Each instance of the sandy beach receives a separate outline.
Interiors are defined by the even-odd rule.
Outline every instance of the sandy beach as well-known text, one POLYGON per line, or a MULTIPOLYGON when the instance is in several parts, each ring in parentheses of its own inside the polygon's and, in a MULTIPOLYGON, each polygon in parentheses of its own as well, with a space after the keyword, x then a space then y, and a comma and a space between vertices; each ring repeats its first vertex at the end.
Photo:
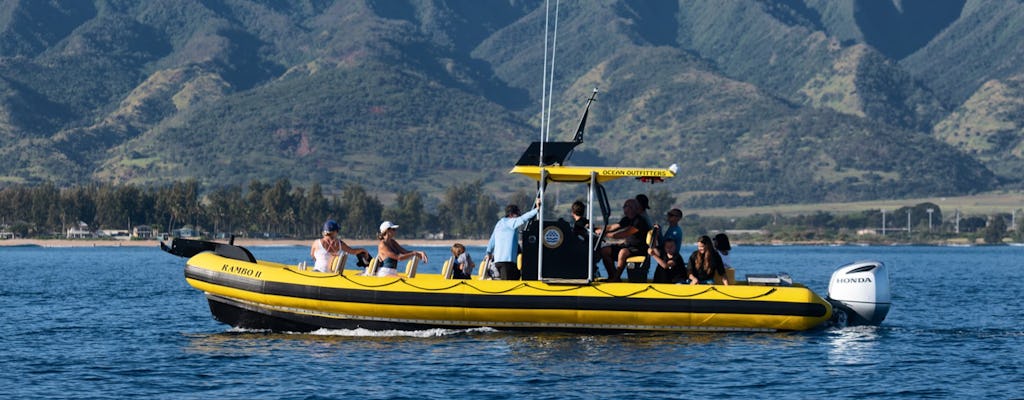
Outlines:
MULTIPOLYGON (((0 241, 0 247, 30 246, 47 247, 145 247, 150 246, 158 248, 160 242, 156 240, 110 240, 88 239, 9 239, 0 241)), ((405 240, 398 238, 399 242, 406 247, 420 246, 437 247, 446 247, 457 242, 469 246, 487 246, 487 240, 443 240, 411 239, 405 240)), ((248 247, 271 246, 308 246, 312 243, 313 239, 278 240, 252 239, 236 238, 235 244, 248 247)), ((355 247, 374 247, 378 244, 376 240, 344 240, 349 245, 355 247)), ((226 243, 226 240, 213 240, 219 242, 226 243)), ((170 243, 169 239, 166 243, 170 243)))

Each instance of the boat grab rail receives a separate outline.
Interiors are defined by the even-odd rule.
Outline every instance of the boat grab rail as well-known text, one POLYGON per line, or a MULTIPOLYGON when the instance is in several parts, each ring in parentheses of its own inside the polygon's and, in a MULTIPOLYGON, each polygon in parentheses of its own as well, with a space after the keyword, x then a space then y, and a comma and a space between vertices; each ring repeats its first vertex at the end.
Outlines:
POLYGON ((340 277, 358 286, 373 289, 385 287, 400 283, 413 288, 425 291, 444 291, 452 289, 460 285, 466 285, 480 293, 489 294, 504 294, 524 287, 550 293, 561 293, 580 289, 586 287, 593 287, 596 291, 614 298, 623 298, 632 297, 650 291, 677 298, 686 298, 698 296, 711 291, 717 292, 728 297, 739 300, 749 300, 767 296, 772 294, 779 289, 775 287, 767 288, 766 292, 750 296, 737 296, 721 290, 716 285, 701 285, 707 288, 696 293, 684 294, 671 293, 659 289, 649 284, 643 288, 627 294, 614 294, 602 289, 599 285, 560 286, 556 289, 550 287, 533 285, 528 281, 522 281, 518 284, 503 290, 492 291, 483 289, 474 285, 474 281, 466 280, 446 281, 453 283, 443 287, 430 288, 410 283, 406 277, 396 277, 389 281, 378 284, 369 284, 355 280, 345 275, 309 275, 296 270, 286 269, 291 272, 309 277, 326 278, 340 277))

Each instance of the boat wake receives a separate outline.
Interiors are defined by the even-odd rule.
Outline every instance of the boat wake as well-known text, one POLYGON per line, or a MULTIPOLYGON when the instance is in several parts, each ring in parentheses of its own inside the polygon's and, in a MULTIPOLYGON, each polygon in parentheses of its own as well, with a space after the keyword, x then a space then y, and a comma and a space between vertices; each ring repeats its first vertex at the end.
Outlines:
POLYGON ((355 329, 326 329, 322 328, 305 334, 321 336, 367 337, 407 337, 424 338, 450 336, 463 334, 484 333, 489 333, 498 332, 497 330, 487 327, 480 328, 458 329, 451 329, 435 328, 431 329, 407 331, 408 330, 370 330, 361 328, 355 329))

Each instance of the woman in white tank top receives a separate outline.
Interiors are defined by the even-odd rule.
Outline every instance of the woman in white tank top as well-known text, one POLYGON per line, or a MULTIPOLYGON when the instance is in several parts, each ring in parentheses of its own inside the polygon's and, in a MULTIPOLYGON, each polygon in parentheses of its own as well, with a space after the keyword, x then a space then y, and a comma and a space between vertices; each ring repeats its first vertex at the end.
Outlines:
POLYGON ((367 250, 360 248, 352 248, 339 238, 340 226, 333 220, 329 220, 324 223, 323 230, 323 237, 317 240, 312 244, 310 255, 315 260, 314 270, 318 272, 329 272, 330 266, 335 257, 339 257, 341 251, 350 254, 363 254, 370 255, 367 250))

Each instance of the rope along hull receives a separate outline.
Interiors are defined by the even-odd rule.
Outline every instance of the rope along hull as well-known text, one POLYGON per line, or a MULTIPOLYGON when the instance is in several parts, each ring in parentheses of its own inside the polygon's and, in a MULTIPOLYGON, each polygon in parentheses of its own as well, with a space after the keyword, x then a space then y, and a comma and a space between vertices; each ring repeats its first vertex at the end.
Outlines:
POLYGON ((797 331, 819 327, 831 317, 832 307, 809 289, 798 286, 790 287, 596 283, 588 285, 551 285, 537 281, 446 280, 436 275, 421 274, 414 278, 383 278, 328 274, 298 270, 290 266, 262 261, 254 263, 203 253, 190 258, 185 270, 186 282, 207 294, 212 313, 217 320, 236 327, 280 331, 308 331, 318 329, 404 329, 492 327, 498 329, 580 331, 797 331))

